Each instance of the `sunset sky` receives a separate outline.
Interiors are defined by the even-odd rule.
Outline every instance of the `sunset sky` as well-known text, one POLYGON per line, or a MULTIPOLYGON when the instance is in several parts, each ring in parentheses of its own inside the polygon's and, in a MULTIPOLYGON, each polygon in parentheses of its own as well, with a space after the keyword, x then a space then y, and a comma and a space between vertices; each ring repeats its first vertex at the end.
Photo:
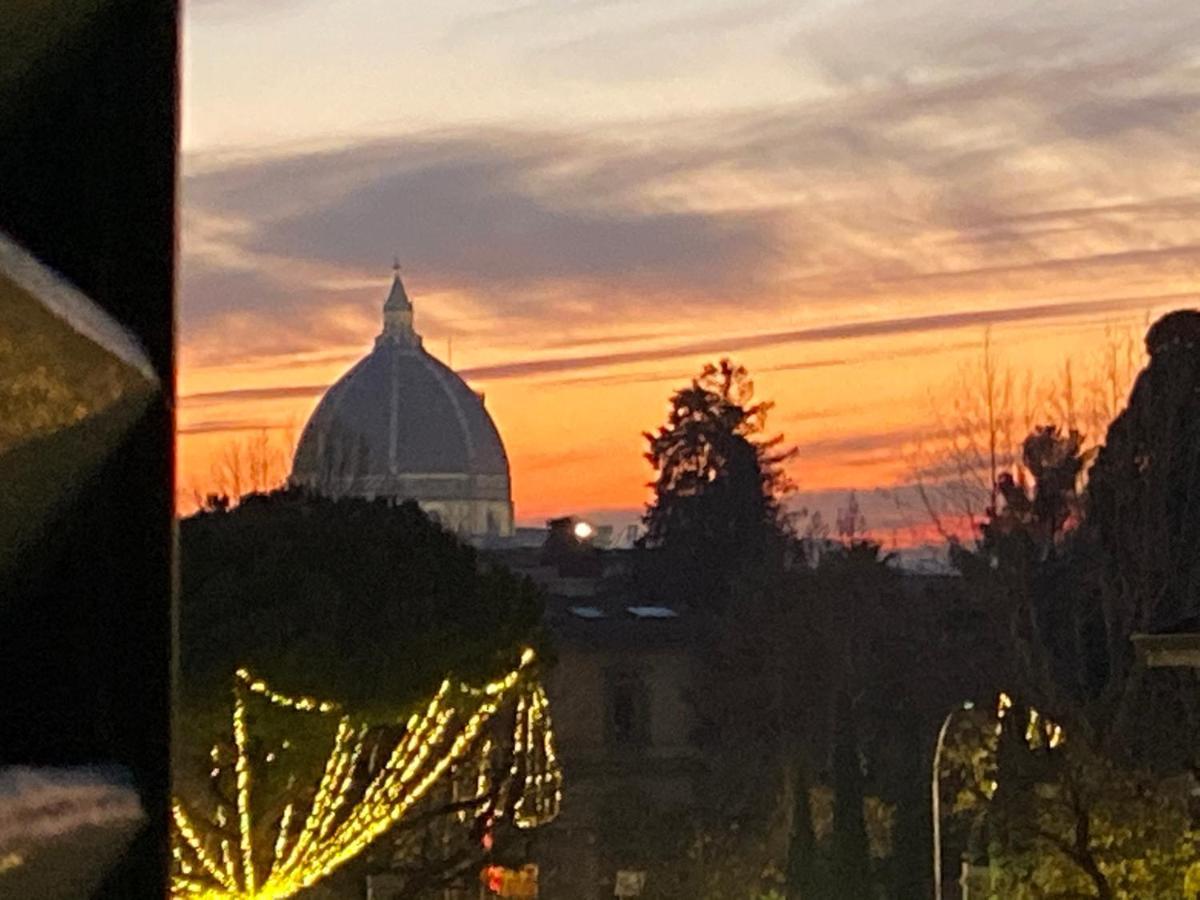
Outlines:
MULTIPOLYGON (((1049 378, 1069 357, 1085 370, 1109 328, 1133 328, 1171 308, 1195 306, 1200 245, 1200 8, 1193 0, 1005 0, 821 0, 817 2, 570 0, 413 4, 376 0, 190 0, 185 20, 179 394, 180 495, 204 489, 220 448, 266 428, 280 447, 300 430, 322 391, 372 346, 396 254, 427 346, 483 392, 509 450, 518 521, 576 512, 628 519, 646 498, 642 432, 662 421, 668 395, 706 362, 728 353, 751 370, 760 396, 776 401, 770 424, 799 449, 792 472, 805 502, 831 513, 849 489, 901 488, 912 475, 909 448, 931 430, 931 404, 979 354, 985 327, 1008 366, 1049 378)), ((867 512, 878 529, 904 524, 881 498, 867 512)))

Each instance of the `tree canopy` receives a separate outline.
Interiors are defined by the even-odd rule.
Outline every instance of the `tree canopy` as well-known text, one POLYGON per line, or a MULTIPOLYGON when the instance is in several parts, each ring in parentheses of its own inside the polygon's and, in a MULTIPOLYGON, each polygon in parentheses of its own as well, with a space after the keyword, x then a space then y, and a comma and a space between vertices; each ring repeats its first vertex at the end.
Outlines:
POLYGON ((523 644, 538 643, 541 597, 530 582, 482 561, 475 551, 429 520, 415 503, 320 498, 294 489, 247 497, 235 508, 202 511, 180 523, 182 685, 187 702, 219 694, 222 704, 232 671, 244 665, 295 692, 336 698, 350 706, 393 711, 431 691, 449 671, 477 681, 509 666, 523 644))
POLYGON ((976 685, 965 659, 977 653, 979 643, 965 640, 951 619, 964 613, 957 596, 917 597, 880 546, 866 538, 864 518, 853 495, 838 518, 836 540, 816 526, 803 539, 794 533, 781 505, 791 486, 782 469, 789 456, 780 437, 764 437, 769 402, 755 402, 748 372, 724 360, 672 395, 667 424, 646 437, 657 476, 640 557, 665 597, 692 607, 700 658, 692 698, 706 771, 691 824, 704 848, 705 870, 736 876, 732 882, 714 877, 691 892, 703 897, 752 897, 767 889, 810 900, 870 893, 890 881, 898 897, 917 896, 927 888, 929 770, 924 737, 976 685))
POLYGON ((1195 837, 1181 792, 1169 782, 1196 770, 1195 675, 1189 672, 1148 671, 1137 665, 1130 639, 1137 633, 1169 629, 1194 617, 1200 606, 1200 519, 1196 514, 1200 474, 1200 313, 1179 311, 1162 318, 1146 336, 1151 361, 1137 379, 1126 409, 1114 419, 1080 492, 1086 460, 1079 433, 1048 426, 1035 429, 1023 444, 1024 467, 1033 483, 1002 475, 998 480, 999 503, 989 511, 976 549, 958 553, 958 562, 972 590, 982 597, 1007 666, 1003 674, 1016 701, 1013 717, 1022 725, 997 751, 996 793, 987 810, 993 860, 1012 881, 1012 896, 1043 896, 1030 890, 1089 893, 1102 897, 1163 896, 1166 889, 1178 890, 1196 855, 1195 837), (1061 723, 1065 740, 1047 740, 1049 722, 1061 723))
POLYGON ((1127 408, 1114 420, 1089 476, 1087 533, 1095 543, 1103 563, 1099 571, 1106 603, 1119 607, 1124 630, 1163 630, 1200 615, 1200 312, 1188 310, 1167 314, 1149 330, 1146 340, 1150 363, 1137 378, 1127 408))
POLYGON ((645 532, 643 547, 656 550, 657 589, 676 602, 699 606, 722 603, 733 572, 761 560, 774 549, 778 551, 787 528, 780 501, 791 486, 782 466, 792 454, 780 448, 782 437, 762 437, 771 402, 754 402, 754 387, 746 369, 726 359, 705 366, 698 377, 672 395, 667 422, 654 433, 644 434, 649 446, 645 456, 655 470, 654 496, 644 515, 645 532))

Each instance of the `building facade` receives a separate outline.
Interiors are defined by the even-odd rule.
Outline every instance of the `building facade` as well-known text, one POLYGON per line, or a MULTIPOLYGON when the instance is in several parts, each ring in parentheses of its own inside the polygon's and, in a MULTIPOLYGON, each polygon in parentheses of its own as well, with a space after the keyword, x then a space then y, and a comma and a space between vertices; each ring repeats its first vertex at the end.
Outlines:
POLYGON ((555 561, 528 549, 498 554, 507 567, 530 576, 546 595, 545 626, 552 637, 556 662, 545 674, 559 757, 564 772, 564 797, 558 819, 533 833, 529 856, 539 867, 540 896, 546 900, 600 900, 614 896, 618 889, 639 891, 628 896, 672 896, 677 893, 680 864, 705 772, 704 759, 695 742, 696 718, 692 695, 699 658, 695 623, 686 612, 651 604, 638 593, 631 576, 632 553, 619 550, 584 550, 555 561))

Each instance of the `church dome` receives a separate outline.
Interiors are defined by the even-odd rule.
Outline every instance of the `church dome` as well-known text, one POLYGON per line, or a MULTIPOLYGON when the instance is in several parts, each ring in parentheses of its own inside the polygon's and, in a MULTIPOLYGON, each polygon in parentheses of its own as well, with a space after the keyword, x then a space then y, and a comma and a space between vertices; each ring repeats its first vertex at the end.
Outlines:
POLYGON ((412 326, 412 308, 397 270, 384 310, 384 326, 372 351, 325 392, 302 433, 293 462, 292 482, 331 496, 385 497, 416 500, 444 525, 466 535, 509 535, 512 530, 509 467, 501 438, 482 400, 455 372, 427 352, 412 326))

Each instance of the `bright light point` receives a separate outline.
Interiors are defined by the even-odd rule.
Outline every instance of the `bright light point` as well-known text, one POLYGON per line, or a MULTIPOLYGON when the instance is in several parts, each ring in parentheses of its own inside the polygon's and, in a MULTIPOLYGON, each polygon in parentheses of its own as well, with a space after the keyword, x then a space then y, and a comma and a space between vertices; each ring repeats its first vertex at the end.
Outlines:
POLYGON ((577 539, 582 540, 587 540, 593 535, 594 531, 593 527, 587 522, 580 521, 575 524, 574 529, 574 534, 577 539))
POLYGON ((962 707, 963 709, 968 711, 974 709, 975 705, 973 701, 968 700, 963 702, 962 707))
POLYGON ((2 873, 20 867, 24 864, 24 860, 22 856, 14 852, 11 852, 0 858, 0 873, 2 873))

